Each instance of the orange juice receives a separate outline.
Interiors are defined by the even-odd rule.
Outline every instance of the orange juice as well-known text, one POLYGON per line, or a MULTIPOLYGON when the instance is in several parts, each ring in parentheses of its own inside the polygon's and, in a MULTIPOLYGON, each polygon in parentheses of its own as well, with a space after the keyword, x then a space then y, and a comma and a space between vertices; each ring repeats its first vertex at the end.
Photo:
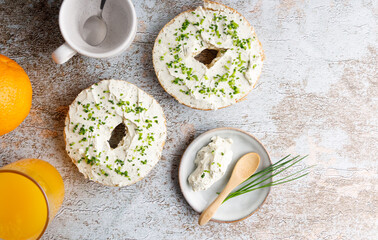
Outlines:
POLYGON ((38 159, 24 159, 0 168, 0 239, 12 240, 15 239, 37 239, 44 231, 49 221, 53 219, 62 204, 64 196, 64 186, 63 181, 59 173, 53 166, 46 162, 38 159))
POLYGON ((48 206, 44 194, 38 186, 32 180, 25 176, 18 173, 5 171, 0 173, 0 191, 1 195, 0 200, 0 239, 36 239, 42 232, 48 221, 48 206))

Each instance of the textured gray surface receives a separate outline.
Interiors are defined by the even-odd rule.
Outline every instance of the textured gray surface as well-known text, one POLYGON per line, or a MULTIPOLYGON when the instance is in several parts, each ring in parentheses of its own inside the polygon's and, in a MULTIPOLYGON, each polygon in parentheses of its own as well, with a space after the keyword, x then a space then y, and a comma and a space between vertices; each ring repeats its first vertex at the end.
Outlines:
POLYGON ((25 68, 33 84, 33 105, 29 116, 16 130, 0 138, 0 166, 22 158, 40 158, 48 161, 58 169, 64 178, 66 193, 63 206, 42 239, 206 239, 375 239, 378 234, 378 220, 377 167, 378 146, 377 19, 378 11, 377 0, 333 0, 311 1, 298 0, 266 1, 261 0, 239 1, 224 0, 223 3, 238 10, 252 23, 265 50, 266 60, 259 83, 246 100, 233 106, 213 112, 203 112, 180 105, 159 86, 151 62, 151 52, 156 34, 169 20, 182 11, 198 6, 201 1, 134 0, 139 23, 136 39, 130 48, 121 56, 106 60, 98 60, 77 56, 63 66, 54 65, 50 57, 51 52, 63 42, 58 29, 58 12, 61 1, 0 0, 0 53, 14 59, 25 68), (130 187, 118 188, 105 187, 84 179, 65 153, 63 135, 64 119, 68 106, 81 90, 100 80, 109 78, 122 79, 132 82, 155 97, 162 105, 167 116, 168 136, 162 159, 147 178, 130 187), (179 189, 177 172, 181 154, 192 139, 206 130, 226 126, 240 128, 253 134, 265 144, 274 162, 287 153, 311 154, 304 164, 318 164, 311 174, 303 180, 274 188, 261 210, 247 220, 232 224, 211 223, 201 228, 196 224, 198 216, 186 203, 179 189))

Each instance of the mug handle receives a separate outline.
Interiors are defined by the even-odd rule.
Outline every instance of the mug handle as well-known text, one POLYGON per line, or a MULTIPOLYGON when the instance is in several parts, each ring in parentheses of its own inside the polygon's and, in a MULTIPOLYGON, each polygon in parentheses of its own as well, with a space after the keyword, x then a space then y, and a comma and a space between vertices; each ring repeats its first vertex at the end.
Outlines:
POLYGON ((63 64, 64 63, 74 56, 77 52, 66 43, 65 43, 59 47, 52 53, 52 57, 55 63, 59 64, 63 64))

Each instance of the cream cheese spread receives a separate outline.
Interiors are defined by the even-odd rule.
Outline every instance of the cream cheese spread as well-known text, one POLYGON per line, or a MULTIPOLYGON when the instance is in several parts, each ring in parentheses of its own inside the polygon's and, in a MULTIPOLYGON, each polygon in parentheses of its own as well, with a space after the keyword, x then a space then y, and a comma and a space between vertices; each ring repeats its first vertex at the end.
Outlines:
POLYGON ((122 80, 104 80, 81 92, 70 106, 65 127, 66 150, 78 168, 87 178, 106 185, 121 186, 132 184, 146 176, 160 158, 166 137, 166 127, 164 114, 162 109, 155 99, 134 85, 122 80), (109 140, 114 129, 122 122, 126 127, 126 134, 114 150, 109 144, 109 140))
POLYGON ((226 171, 229 164, 231 162, 233 153, 232 154, 231 146, 233 142, 232 139, 225 139, 218 136, 213 136, 209 144, 201 149, 197 154, 194 162, 197 167, 194 172, 190 175, 188 179, 189 183, 194 191, 199 191, 208 189, 211 185, 217 181, 223 176, 226 171))
POLYGON ((157 76, 164 89, 181 103, 194 108, 206 110, 222 108, 235 103, 249 93, 255 85, 262 70, 264 55, 261 45, 253 29, 246 19, 236 11, 221 4, 205 1, 204 7, 199 7, 192 11, 186 11, 177 16, 162 29, 155 42, 153 53, 154 68, 157 76), (208 66, 196 60, 195 56, 206 49, 219 50, 217 57, 208 66))

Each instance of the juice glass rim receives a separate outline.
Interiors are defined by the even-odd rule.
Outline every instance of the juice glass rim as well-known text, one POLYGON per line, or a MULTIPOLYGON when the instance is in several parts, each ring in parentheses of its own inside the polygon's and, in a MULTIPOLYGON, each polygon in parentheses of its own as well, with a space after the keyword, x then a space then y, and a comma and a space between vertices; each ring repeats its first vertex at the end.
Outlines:
POLYGON ((5 172, 11 173, 18 174, 28 179, 36 185, 42 193, 44 197, 46 203, 47 211, 46 221, 44 225, 44 227, 40 234, 36 239, 37 240, 41 238, 46 230, 49 222, 49 216, 50 212, 49 208, 49 204, 47 196, 45 192, 38 182, 34 179, 28 175, 20 171, 15 170, 11 169, 0 169, 0 174, 3 173, 7 173, 5 172))

